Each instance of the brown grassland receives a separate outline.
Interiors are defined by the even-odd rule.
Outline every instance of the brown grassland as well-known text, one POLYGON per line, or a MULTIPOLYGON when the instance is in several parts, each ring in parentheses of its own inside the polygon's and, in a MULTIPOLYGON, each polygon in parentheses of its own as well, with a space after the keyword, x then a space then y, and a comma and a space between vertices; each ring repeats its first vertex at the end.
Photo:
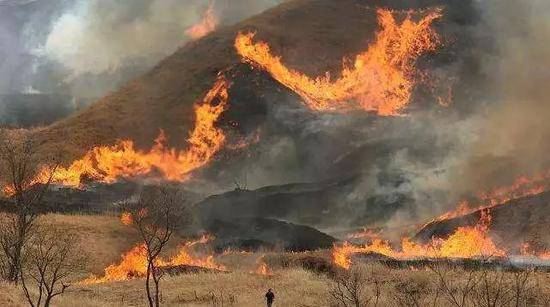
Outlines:
MULTIPOLYGON (((261 306, 265 303, 263 295, 268 288, 273 288, 276 294, 276 306, 380 306, 550 306, 550 274, 539 272, 518 273, 479 269, 471 271, 455 268, 441 267, 394 269, 378 264, 358 265, 346 274, 334 276, 305 269, 300 266, 277 260, 285 258, 273 253, 265 258, 272 271, 270 276, 256 274, 257 260, 265 254, 238 254, 220 256, 217 260, 229 269, 229 273, 200 273, 165 277, 161 282, 163 306, 261 306), (359 298, 360 304, 356 305, 350 300, 355 296, 359 298), (341 301, 336 297, 349 297, 350 301, 341 301)), ((89 256, 86 266, 87 273, 101 274, 105 266, 120 261, 120 255, 136 244, 136 236, 131 229, 121 224, 115 216, 103 215, 98 216, 50 214, 44 217, 58 226, 78 233, 89 256)), ((54 306, 145 306, 144 282, 141 278, 128 281, 91 285, 74 285, 54 301, 54 306)), ((0 306, 26 306, 22 290, 11 284, 0 284, 0 306)), ((328 250, 309 254, 328 258, 328 250)), ((299 258, 304 254, 291 254, 285 256, 299 258)))

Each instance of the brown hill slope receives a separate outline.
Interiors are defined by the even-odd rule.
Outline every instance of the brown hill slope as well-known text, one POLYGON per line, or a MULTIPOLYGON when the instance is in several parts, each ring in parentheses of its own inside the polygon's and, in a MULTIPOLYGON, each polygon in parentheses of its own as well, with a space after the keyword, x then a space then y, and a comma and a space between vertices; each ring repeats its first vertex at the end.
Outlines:
MULTIPOLYGON (((541 250, 547 250, 550 245, 550 237, 545 226, 550 224, 550 193, 549 191, 534 195, 511 200, 501 205, 488 209, 489 214, 492 218, 489 228, 491 234, 499 245, 517 253, 520 246, 525 243, 530 244, 532 249, 541 250)), ((447 237, 460 227, 476 225, 480 219, 482 214, 482 209, 463 216, 430 223, 421 229, 416 235, 415 239, 425 242, 434 237, 447 237)))
MULTIPOLYGON (((404 10, 413 6, 397 1, 371 1, 349 0, 334 1, 318 0, 297 0, 288 2, 233 26, 220 29, 200 40, 186 44, 174 54, 161 62, 151 71, 115 92, 110 94, 80 113, 38 131, 37 134, 47 148, 57 148, 61 145, 68 152, 67 161, 80 156, 84 151, 95 145, 112 144, 118 139, 133 139, 139 147, 146 148, 151 146, 161 128, 168 134, 170 144, 183 147, 194 117, 192 106, 212 85, 218 72, 228 70, 241 62, 233 47, 236 34, 243 29, 258 31, 257 39, 269 41, 275 54, 281 55, 287 65, 313 76, 321 75, 328 71, 336 75, 341 71, 341 59, 346 56, 350 57, 367 48, 378 28, 375 7, 382 6, 404 10)), ((444 17, 437 25, 439 32, 451 35, 456 34, 461 24, 469 23, 473 17, 472 8, 460 1, 416 1, 415 7, 430 7, 441 4, 445 9, 444 17)), ((452 50, 447 50, 438 56, 440 66, 453 61, 452 50)), ((245 107, 250 100, 259 99, 260 92, 254 97, 247 97, 246 101, 237 101, 230 97, 230 105, 239 104, 245 107)), ((253 73, 249 79, 251 85, 258 74, 253 73)), ((232 98, 240 95, 229 92, 232 98)))

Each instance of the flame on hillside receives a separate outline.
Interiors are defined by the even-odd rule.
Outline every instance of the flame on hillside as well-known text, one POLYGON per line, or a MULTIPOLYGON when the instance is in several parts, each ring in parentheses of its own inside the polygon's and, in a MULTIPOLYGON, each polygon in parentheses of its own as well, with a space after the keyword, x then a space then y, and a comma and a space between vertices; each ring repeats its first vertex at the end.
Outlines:
POLYGON ((400 250, 393 249, 389 242, 375 237, 370 244, 363 246, 356 246, 345 242, 340 246, 334 246, 332 254, 334 263, 343 268, 347 269, 352 265, 351 256, 360 253, 376 253, 398 259, 421 258, 458 258, 487 257, 506 256, 506 251, 498 248, 488 234, 488 229, 492 217, 488 214, 483 214, 477 225, 468 227, 460 227, 451 235, 447 239, 433 238, 428 244, 422 244, 414 243, 410 238, 406 237, 402 239, 400 250))
MULTIPOLYGON (((113 146, 98 146, 93 148, 85 154, 83 158, 75 161, 67 167, 58 167, 53 175, 52 182, 56 184, 73 187, 80 187, 86 179, 104 183, 112 183, 121 178, 131 178, 149 174, 156 170, 162 179, 183 181, 188 179, 191 172, 207 164, 222 147, 225 143, 226 137, 223 131, 215 126, 216 122, 227 106, 228 96, 228 81, 221 76, 204 97, 203 101, 195 105, 195 126, 187 141, 189 145, 186 150, 178 151, 173 148, 167 148, 165 135, 162 130, 151 150, 143 151, 135 148, 132 140, 124 140, 113 146)), ((48 181, 50 172, 45 168, 39 171, 32 183, 44 183, 48 181)), ((4 188, 5 195, 13 195, 14 191, 10 185, 4 188)))
POLYGON ((214 12, 214 6, 211 2, 203 17, 201 21, 186 30, 185 33, 186 35, 195 40, 199 39, 205 36, 216 29, 219 23, 219 21, 214 12))
POLYGON ((352 66, 344 64, 341 76, 334 80, 328 75, 314 79, 300 72, 285 66, 280 57, 273 55, 270 46, 264 42, 254 42, 255 33, 239 33, 236 39, 235 46, 239 54, 246 61, 270 73, 275 79, 301 96, 307 107, 317 111, 326 111, 345 112, 353 110, 375 111, 380 115, 398 115, 409 103, 412 91, 416 83, 416 73, 415 64, 420 55, 428 51, 435 50, 440 43, 437 34, 431 28, 432 23, 441 16, 441 10, 433 10, 418 21, 413 21, 412 15, 417 13, 410 11, 404 21, 399 24, 390 10, 378 9, 377 13, 381 29, 376 35, 374 43, 364 52, 356 56, 355 61, 352 66))
MULTIPOLYGON (((479 222, 474 226, 459 227, 447 238, 434 238, 427 244, 414 243, 409 237, 404 237, 401 241, 400 249, 394 249, 389 242, 380 238, 378 234, 371 231, 365 231, 355 234, 351 238, 363 237, 371 238, 371 243, 363 246, 358 246, 345 242, 340 246, 334 246, 332 254, 334 263, 341 267, 348 269, 352 265, 351 256, 360 253, 375 253, 398 259, 425 258, 461 258, 484 257, 508 257, 508 252, 498 247, 493 241, 488 233, 491 222, 490 208, 494 207, 513 199, 537 194, 548 189, 549 185, 547 181, 550 177, 550 171, 530 178, 520 177, 511 186, 494 189, 489 192, 480 194, 480 198, 486 200, 490 205, 473 208, 466 202, 459 203, 456 210, 447 213, 434 220, 440 221, 468 214, 480 209, 481 215, 479 222)), ((542 260, 550 260, 550 252, 546 250, 536 250, 526 243, 521 246, 521 256, 535 257, 542 260)))
MULTIPOLYGON (((81 282, 83 284, 92 284, 115 281, 122 281, 146 276, 147 268, 147 247, 143 244, 138 244, 129 251, 122 255, 120 263, 108 266, 104 271, 104 276, 100 277, 93 276, 81 282)), ((209 243, 214 237, 206 235, 196 240, 190 241, 183 244, 175 256, 167 260, 160 257, 156 263, 158 268, 169 267, 173 267, 183 265, 195 266, 200 267, 219 270, 226 270, 225 266, 215 263, 213 255, 208 255, 200 257, 195 254, 191 249, 196 245, 209 243)))
POLYGON ((467 215, 477 211, 491 208, 502 205, 512 200, 542 193, 550 188, 550 170, 545 172, 539 173, 529 177, 527 176, 519 176, 511 185, 500 187, 484 192, 479 193, 478 198, 481 200, 481 204, 474 205, 465 200, 459 202, 456 208, 443 214, 424 225, 422 228, 432 223, 467 215))

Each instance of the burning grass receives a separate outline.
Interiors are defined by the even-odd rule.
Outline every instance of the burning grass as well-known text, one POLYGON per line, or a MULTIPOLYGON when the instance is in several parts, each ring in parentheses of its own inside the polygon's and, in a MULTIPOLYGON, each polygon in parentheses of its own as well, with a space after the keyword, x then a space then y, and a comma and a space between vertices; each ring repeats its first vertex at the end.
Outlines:
MULTIPOLYGON (((100 277, 92 276, 82 281, 81 284, 89 284, 102 283, 116 281, 120 281, 145 277, 147 270, 147 251, 144 244, 138 244, 122 255, 119 263, 108 266, 104 271, 104 275, 100 277)), ((180 247, 175 255, 168 259, 159 258, 156 264, 159 268, 170 270, 173 268, 183 266, 204 268, 219 271, 226 271, 225 266, 216 263, 212 254, 205 254, 201 255, 193 251, 193 247, 197 245, 203 245, 208 243, 212 238, 208 236, 204 236, 198 239, 186 242, 180 247)))
MULTIPOLYGON (((284 306, 325 306, 331 299, 330 293, 343 270, 332 263, 330 251, 323 251, 300 253, 257 253, 229 251, 213 258, 215 262, 232 270, 224 274, 197 272, 165 277, 163 287, 163 304, 167 306, 184 306, 220 305, 223 299, 225 305, 242 306, 260 306, 264 301, 263 295, 268 288, 273 288, 277 296, 277 304, 284 306), (269 274, 264 274, 264 267, 269 274)), ((499 287, 508 289, 511 282, 524 275, 506 270, 495 270, 490 266, 482 266, 472 261, 467 268, 447 262, 427 262, 414 265, 410 262, 399 262, 400 265, 393 265, 389 262, 360 260, 351 266, 367 263, 367 270, 371 277, 381 282, 380 306, 398 305, 398 300, 413 299, 435 306, 449 306, 448 294, 463 290, 465 283, 475 281, 477 290, 469 293, 467 306, 473 306, 475 301, 483 294, 480 289, 485 281, 503 279, 499 287), (447 289, 441 288, 441 276, 445 279, 447 289)), ((133 236, 130 228, 121 224, 115 216, 83 216, 47 215, 48 219, 58 225, 78 232, 88 243, 93 267, 105 262, 105 258, 116 260, 120 255, 120 250, 128 249, 132 244, 127 240, 133 236)), ((57 302, 56 306, 143 306, 143 279, 125 279, 87 285, 73 285, 57 302)), ((550 296, 550 273, 528 271, 528 287, 521 299, 531 305, 544 305, 550 296)), ((0 289, 0 302, 7 306, 24 306, 24 301, 20 291, 9 285, 1 284, 0 289)), ((195 248, 208 241, 206 237, 188 243, 186 247, 195 248)), ((178 249, 174 246, 171 253, 175 260, 178 249)))
POLYGON ((466 200, 459 202, 454 210, 451 210, 435 218, 423 226, 424 227, 433 223, 467 215, 477 211, 495 207, 505 204, 512 200, 534 195, 544 192, 550 188, 550 170, 537 173, 530 176, 524 175, 517 177, 511 185, 496 187, 487 191, 482 191, 478 193, 479 204, 474 204, 466 200))
MULTIPOLYGON (((106 183, 112 183, 121 178, 130 178, 152 174, 154 170, 159 173, 161 179, 182 181, 188 179, 191 172, 207 164, 225 143, 226 138, 224 132, 215 125, 218 119, 227 106, 228 94, 228 82, 221 76, 206 95, 203 100, 195 105, 195 127, 187 140, 189 147, 185 150, 180 151, 166 146, 166 137, 162 131, 155 141, 153 148, 148 151, 142 151, 135 148, 132 140, 124 140, 113 146, 98 146, 91 149, 82 158, 75 161, 67 167, 58 167, 51 178, 52 183, 72 187, 79 187, 87 180, 106 183)), ((50 178, 50 171, 42 168, 30 184, 49 182, 50 178)), ((9 184, 3 188, 5 195, 13 195, 13 189, 9 184)))
MULTIPOLYGON (((340 79, 333 80, 329 76, 312 79, 301 73, 286 67, 279 57, 273 56, 267 43, 253 41, 254 33, 239 34, 235 42, 235 47, 242 58, 254 65, 266 70, 278 81, 302 96, 307 106, 316 111, 346 112, 353 110, 375 111, 380 115, 398 115, 408 105, 419 74, 415 66, 416 60, 424 53, 435 50, 440 43, 437 35, 431 27, 434 21, 440 18, 442 13, 438 9, 426 12, 409 12, 402 22, 397 21, 392 11, 380 8, 377 12, 381 30, 377 32, 375 40, 368 49, 357 56, 353 65, 344 65, 340 79), (425 15, 417 21, 412 17, 421 14, 425 15)), ((249 142, 234 145, 226 144, 226 134, 215 124, 228 106, 228 93, 229 81, 220 76, 201 101, 195 104, 195 126, 187 139, 188 147, 184 150, 168 149, 166 137, 162 131, 156 139, 152 148, 147 151, 137 149, 133 140, 121 140, 111 146, 96 146, 66 167, 58 167, 53 174, 52 183, 72 187, 79 187, 89 181, 112 183, 121 178, 132 178, 148 176, 158 179, 174 181, 186 181, 192 172, 208 164, 219 151, 227 145, 230 149, 246 146, 249 142)), ((192 37, 199 38, 216 28, 217 23, 212 4, 207 11, 202 22, 191 28, 186 33, 192 37)), ((48 169, 41 169, 30 184, 47 182, 50 178, 48 169)), ((12 195, 15 191, 8 184, 4 189, 5 195, 12 195)))
POLYGON ((335 246, 333 250, 333 261, 341 267, 348 269, 351 265, 350 255, 361 253, 375 253, 398 259, 425 258, 461 258, 484 257, 502 257, 507 255, 507 252, 497 247, 489 235, 488 232, 491 220, 491 216, 485 212, 477 225, 470 227, 459 227, 452 235, 445 239, 434 238, 427 244, 417 244, 407 237, 402 238, 401 247, 398 251, 392 247, 389 242, 378 237, 374 237, 371 244, 363 246, 358 246, 352 245, 346 242, 340 246, 335 246))
POLYGON ((240 33, 236 39, 235 44, 238 54, 246 61, 270 73, 276 80, 302 97, 306 106, 313 110, 320 111, 343 112, 354 110, 374 111, 380 115, 397 115, 407 106, 410 101, 412 90, 416 84, 416 77, 415 62, 423 53, 435 50, 440 43, 436 33, 431 28, 432 23, 442 16, 439 10, 430 11, 418 21, 413 21, 411 11, 402 23, 398 23, 391 11, 384 9, 378 9, 378 19, 381 29, 377 34, 375 40, 366 51, 357 55, 353 64, 349 65, 344 64, 340 78, 333 80, 329 75, 322 77, 312 78, 286 66, 280 57, 273 55, 269 45, 264 42, 254 42, 255 33, 240 33))
POLYGON ((547 249, 531 246, 528 241, 515 248, 520 252, 516 254, 497 246, 489 232, 492 218, 491 210, 507 203, 511 200, 539 194, 548 189, 550 172, 543 172, 530 177, 524 176, 518 177, 511 185, 496 188, 479 193, 479 199, 483 201, 483 205, 473 206, 465 201, 459 203, 456 208, 434 219, 421 227, 420 231, 435 223, 470 214, 477 211, 480 215, 480 219, 476 225, 459 227, 446 238, 438 238, 434 237, 426 244, 416 243, 408 237, 402 238, 400 247, 396 249, 386 240, 382 239, 380 233, 365 229, 361 232, 350 235, 348 239, 369 239, 370 243, 363 246, 354 245, 346 242, 333 248, 333 262, 343 268, 349 269, 352 263, 351 258, 354 254, 367 253, 374 253, 397 259, 446 258, 500 257, 521 256, 543 261, 550 259, 550 254, 547 249))

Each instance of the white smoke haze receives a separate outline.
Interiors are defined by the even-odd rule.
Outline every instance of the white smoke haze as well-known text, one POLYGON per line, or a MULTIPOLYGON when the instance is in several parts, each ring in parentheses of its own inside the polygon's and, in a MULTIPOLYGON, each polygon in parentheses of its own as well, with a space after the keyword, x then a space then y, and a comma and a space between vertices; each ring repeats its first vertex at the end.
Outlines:
POLYGON ((114 72, 129 61, 137 59, 145 60, 151 64, 175 51, 178 46, 187 40, 184 33, 186 28, 200 20, 200 9, 205 1, 187 1, 182 5, 181 1, 175 0, 140 1, 115 1, 83 0, 77 2, 74 7, 64 14, 55 22, 42 50, 42 54, 61 63, 75 75, 86 73, 99 74, 105 72, 114 72))
POLYGON ((217 1, 193 0, 134 0, 130 1, 96 0, 79 0, 55 22, 51 31, 39 53, 61 63, 75 75, 87 73, 96 74, 115 71, 130 61, 144 61, 149 67, 172 53, 189 39, 184 31, 201 20, 210 3, 213 3, 217 17, 223 22, 228 19, 238 20, 260 12, 278 1, 254 1, 252 6, 249 1, 217 1))
POLYGON ((39 0, 31 1, 1 0, 0 5, 0 94, 24 93, 26 88, 33 88, 42 93, 71 96, 77 105, 88 104, 146 72, 161 60, 189 41, 184 30, 200 21, 211 3, 222 26, 233 23, 262 11, 282 1, 275 0, 53 0, 39 0))
POLYGON ((456 182, 465 185, 464 188, 481 187, 509 183, 518 175, 546 171, 550 166, 550 157, 548 153, 550 149, 550 125, 546 116, 550 113, 550 91, 547 86, 550 82, 550 72, 542 67, 550 66, 550 47, 547 42, 550 35, 550 3, 546 1, 498 1, 483 1, 479 3, 484 17, 495 37, 497 52, 493 58, 487 59, 486 70, 494 82, 488 91, 491 102, 488 108, 480 109, 476 116, 464 123, 476 130, 477 137, 469 138, 463 148, 464 164, 460 167, 456 167, 454 171, 456 182))

